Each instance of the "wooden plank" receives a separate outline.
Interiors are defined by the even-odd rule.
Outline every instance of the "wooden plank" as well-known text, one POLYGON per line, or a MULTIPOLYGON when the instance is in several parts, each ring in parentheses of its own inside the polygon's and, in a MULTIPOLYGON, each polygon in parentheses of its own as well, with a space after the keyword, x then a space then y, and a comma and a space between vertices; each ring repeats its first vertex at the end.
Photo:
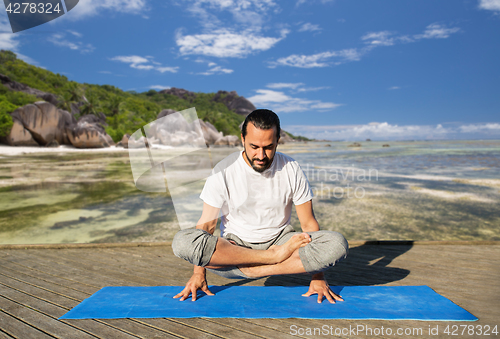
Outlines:
POLYGON ((92 294, 96 291, 95 287, 85 284, 77 282, 73 280, 62 278, 53 274, 49 274, 47 271, 37 270, 32 269, 12 262, 7 262, 5 261, 0 264, 0 271, 5 272, 11 272, 8 274, 20 277, 25 276, 39 279, 47 282, 51 282, 57 285, 65 286, 72 289, 90 294, 92 294))
MULTIPOLYGON (((290 328, 288 324, 281 319, 243 319, 241 320, 243 323, 247 322, 260 327, 264 330, 270 331, 274 331, 280 333, 284 336, 290 335, 290 328)), ((307 336, 303 335, 298 335, 294 337, 307 338, 307 336)), ((308 327, 304 325, 307 323, 301 323, 306 327, 308 327)))
MULTIPOLYGON (((170 277, 164 273, 163 275, 158 274, 158 272, 169 272, 174 271, 169 267, 161 269, 157 262, 152 262, 149 260, 143 260, 139 262, 135 260, 130 261, 130 257, 124 257, 122 252, 117 252, 121 255, 115 255, 118 253, 110 253, 107 250, 106 257, 110 259, 114 263, 116 259, 116 264, 129 273, 134 273, 138 275, 145 275, 151 278, 158 279, 162 285, 166 284, 170 285, 175 282, 180 282, 180 285, 184 285, 187 281, 192 273, 192 265, 186 263, 189 267, 190 271, 185 280, 179 280, 178 277, 170 277)), ((287 277, 287 286, 294 285, 300 285, 309 284, 311 278, 307 277, 301 277, 297 275, 287 277)), ((112 265, 102 259, 103 255, 98 254, 90 255, 86 256, 86 260, 94 262, 100 262, 101 265, 106 266, 112 265)), ((130 255, 135 252, 139 252, 139 249, 134 248, 130 255)), ((227 283, 229 280, 223 280, 227 283)), ((70 257, 69 257, 69 259, 75 259, 70 257)))
MULTIPOLYGON (((0 284, 0 290, 5 291, 6 294, 11 291, 15 291, 31 296, 35 297, 46 302, 64 309, 69 309, 77 305, 80 301, 66 297, 44 289, 11 279, 4 276, 0 284)), ((58 315, 53 315, 54 317, 58 317, 63 315, 65 313, 58 315)))
MULTIPOLYGON (((63 279, 66 279, 74 281, 78 283, 85 284, 96 287, 96 292, 100 287, 113 284, 110 282, 113 281, 116 283, 116 279, 110 279, 104 275, 93 272, 93 274, 84 269, 70 265, 50 261, 45 258, 24 256, 11 260, 9 262, 31 269, 35 271, 46 272, 50 273, 52 275, 56 275, 63 279)), ((121 285, 126 284, 126 281, 122 281, 121 285)))
MULTIPOLYGON (((25 294, 20 291, 6 288, 5 286, 0 286, 0 290, 1 294, 10 300, 26 307, 37 311, 56 320, 67 312, 70 308, 61 307, 42 300, 30 295, 25 294)), ((118 327, 109 325, 102 321, 88 320, 81 320, 73 321, 65 320, 59 321, 59 322, 67 324, 75 328, 81 329, 97 337, 108 338, 121 338, 128 339, 137 337, 123 331, 118 327)), ((156 332, 155 331, 146 330, 138 333, 147 335, 156 332)), ((125 320, 129 322, 131 320, 125 320)))
MULTIPOLYGON (((100 320, 94 320, 111 327, 115 328, 128 333, 134 336, 141 338, 179 338, 165 332, 143 324, 139 323, 133 319, 104 319, 100 320)), ((73 324, 77 326, 83 320, 66 320, 66 322, 73 324)), ((110 336, 104 338, 114 338, 110 336)))
POLYGON ((79 243, 57 244, 0 244, 0 250, 8 250, 43 249, 84 249, 103 248, 126 247, 142 247, 171 246, 171 242, 132 242, 128 243, 79 243))
MULTIPOLYGON (((194 328, 190 326, 185 326, 178 322, 167 319, 136 319, 136 321, 153 327, 159 329, 161 329, 173 335, 185 338, 204 338, 208 339, 217 338, 221 338, 221 337, 208 332, 203 329, 199 328, 194 328)), ((238 338, 237 336, 233 338, 238 338)))
MULTIPOLYGON (((42 285, 43 288, 48 289, 53 288, 55 287, 50 285, 52 284, 46 282, 33 280, 33 278, 28 279, 28 282, 34 285, 42 285)), ((37 287, 29 285, 27 286, 20 282, 22 286, 21 287, 25 290, 27 290, 33 293, 37 291, 32 290, 37 287)), ((185 329, 179 330, 181 329, 177 328, 178 335, 183 335, 185 329)), ((70 296, 73 291, 69 290, 69 291, 70 296)), ((43 291, 39 291, 39 294, 44 293, 43 291)), ((9 282, 11 282, 11 284, 13 284, 13 280, 9 282)), ((68 294, 68 290, 64 293, 68 294)), ((121 324, 123 325, 121 326, 127 326, 125 325, 121 324)))
POLYGON ((8 337, 6 334, 4 338, 15 338, 24 339, 24 338, 43 339, 54 338, 34 327, 30 326, 9 314, 0 311, 0 323, 1 325, 0 330, 0 334, 2 334, 1 330, 10 335, 8 337))
POLYGON ((62 322, 56 320, 40 312, 34 310, 23 305, 16 303, 9 299, 5 298, 3 292, 0 298, 0 303, 1 307, 4 312, 21 320, 26 323, 27 323, 43 332, 44 332, 55 337, 80 338, 95 338, 95 337, 83 331, 62 322))
POLYGON ((236 319, 228 318, 220 319, 214 318, 216 319, 204 319, 207 321, 216 323, 236 329, 240 329, 253 336, 271 339, 288 339, 297 338, 297 336, 293 336, 288 333, 286 333, 272 329, 263 327, 245 319, 236 319))
POLYGON ((82 300, 90 296, 92 294, 73 289, 68 287, 43 280, 37 277, 30 276, 14 272, 9 269, 5 268, 0 272, 0 284, 6 279, 11 279, 40 288, 54 293, 80 302, 82 300))
POLYGON ((15 338, 11 336, 4 332, 0 329, 0 338, 3 339, 10 339, 15 338))
POLYGON ((134 284, 143 285, 154 285, 158 284, 158 280, 150 279, 146 277, 141 277, 134 274, 121 271, 121 267, 106 266, 101 264, 97 264, 94 262, 87 263, 86 260, 81 260, 82 258, 77 258, 61 256, 61 253, 56 253, 51 250, 46 250, 48 251, 36 254, 41 258, 57 263, 61 263, 81 269, 93 274, 102 274, 108 277, 116 278, 124 280, 134 284))
MULTIPOLYGON (((102 269, 106 268, 108 272, 112 270, 115 272, 118 267, 121 275, 140 277, 147 277, 146 284, 155 284, 168 278, 168 270, 159 270, 158 262, 156 265, 149 264, 145 262, 137 262, 128 258, 122 258, 119 256, 113 256, 108 253, 104 254, 101 252, 96 252, 87 253, 85 260, 85 264, 102 269)), ((81 259, 79 254, 69 250, 64 256, 66 260, 76 263, 80 263, 81 259)), ((142 284, 144 278, 139 280, 142 284)))
MULTIPOLYGON (((439 293, 465 308, 481 319, 473 325, 496 323, 500 315, 499 285, 495 284, 498 270, 498 248, 494 246, 414 246, 409 250, 396 246, 373 246, 369 245, 352 252, 350 258, 328 272, 327 276, 330 281, 355 285, 379 282, 385 285, 428 285, 439 293), (406 270, 409 274, 400 279, 391 278, 391 274, 406 270)), ((39 279, 49 284, 52 276, 59 278, 54 284, 78 290, 75 286, 81 283, 96 289, 106 285, 130 284, 129 276, 135 271, 145 275, 153 273, 162 285, 176 283, 183 286, 192 273, 192 266, 174 257, 156 257, 168 253, 172 250, 159 247, 151 248, 118 248, 102 249, 97 252, 92 249, 49 250, 53 252, 49 257, 39 250, 7 250, 8 255, 2 255, 1 265, 8 266, 10 278, 17 278, 25 282, 37 285, 42 284, 35 281, 37 272, 47 273, 39 279), (79 267, 80 258, 88 258, 86 267, 79 267), (167 273, 153 271, 162 269, 171 271, 167 273), (67 253, 72 260, 63 261, 67 253), (72 282, 76 285, 65 285, 65 281, 72 282), (98 256, 109 256, 105 261, 98 256), (109 269, 115 274, 108 275, 109 269)), ((137 323, 144 320, 123 320, 107 321, 108 326, 122 326, 118 321, 132 322, 166 335, 182 337, 186 327, 216 336, 223 334, 235 337, 239 334, 270 337, 290 336, 290 324, 297 323, 304 327, 318 326, 324 322, 320 320, 290 319, 284 320, 266 319, 161 319, 153 324, 137 323), (177 322, 178 326, 172 333, 171 321, 177 322), (221 332, 224 327, 230 331, 221 332), (215 327, 206 323, 214 323, 215 327)), ((209 281, 228 285, 250 284, 255 285, 308 284, 308 276, 274 277, 249 282, 228 280, 208 273, 209 281)), ((363 323, 376 327, 384 326, 401 327, 401 322, 381 321, 368 321, 363 323)), ((361 322, 345 320, 336 320, 332 323, 336 326, 347 326, 361 322)), ((404 321, 405 327, 421 326, 422 322, 404 321)), ((49 285, 40 285, 46 289, 51 289, 49 285)), ((74 321, 72 325, 77 326, 79 321, 74 321)), ((435 322, 441 326, 447 323, 435 322)), ((87 293, 93 292, 87 287, 87 293)), ((438 338, 446 337, 441 334, 438 338)))
POLYGON ((123 285, 131 285, 126 279, 120 279, 109 277, 104 274, 103 270, 89 269, 87 267, 75 266, 74 262, 68 262, 63 259, 57 260, 59 258, 50 257, 46 256, 41 253, 37 253, 36 256, 31 256, 24 254, 24 256, 9 260, 11 261, 32 269, 48 270, 52 274, 56 274, 61 277, 95 286, 99 288, 105 286, 114 284, 123 285))

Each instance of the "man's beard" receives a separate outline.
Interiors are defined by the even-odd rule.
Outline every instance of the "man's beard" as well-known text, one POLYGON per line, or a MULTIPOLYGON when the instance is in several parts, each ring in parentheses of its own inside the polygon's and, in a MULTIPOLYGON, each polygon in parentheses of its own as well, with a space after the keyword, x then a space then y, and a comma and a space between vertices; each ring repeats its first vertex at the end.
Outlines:
POLYGON ((256 162, 254 161, 259 161, 262 159, 250 159, 247 154, 246 150, 244 151, 245 155, 252 168, 257 172, 261 173, 268 169, 271 166, 273 158, 270 159, 268 158, 263 159, 261 160, 265 162, 262 165, 254 163, 256 162))

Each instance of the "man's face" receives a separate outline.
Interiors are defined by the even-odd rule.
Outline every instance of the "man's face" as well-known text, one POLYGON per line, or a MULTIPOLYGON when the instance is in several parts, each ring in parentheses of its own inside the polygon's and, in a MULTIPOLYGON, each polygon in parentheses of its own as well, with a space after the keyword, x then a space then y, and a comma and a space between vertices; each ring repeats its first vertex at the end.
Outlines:
POLYGON ((247 133, 245 138, 241 135, 242 142, 244 147, 245 161, 256 171, 260 173, 264 171, 271 166, 276 150, 278 143, 276 127, 266 130, 258 129, 250 122, 247 126, 247 133))

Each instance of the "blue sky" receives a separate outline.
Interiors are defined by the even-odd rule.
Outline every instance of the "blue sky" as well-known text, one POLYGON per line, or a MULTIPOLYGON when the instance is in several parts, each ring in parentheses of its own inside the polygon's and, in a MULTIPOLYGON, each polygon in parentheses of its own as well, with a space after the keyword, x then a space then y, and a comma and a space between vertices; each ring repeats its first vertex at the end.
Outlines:
POLYGON ((271 108, 279 115, 284 129, 296 134, 331 140, 452 139, 500 139, 500 0, 291 0, 287 1, 267 0, 81 0, 73 10, 49 23, 15 34, 11 33, 6 11, 0 17, 0 48, 13 50, 24 60, 79 82, 113 85, 122 89, 140 92, 177 86, 196 92, 236 91, 250 100, 259 108, 271 108))

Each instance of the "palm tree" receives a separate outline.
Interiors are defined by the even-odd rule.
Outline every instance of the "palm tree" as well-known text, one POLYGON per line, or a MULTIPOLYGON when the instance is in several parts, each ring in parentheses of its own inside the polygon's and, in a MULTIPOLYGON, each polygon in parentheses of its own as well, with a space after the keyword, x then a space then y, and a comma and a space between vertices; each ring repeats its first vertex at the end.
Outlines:
POLYGON ((108 108, 110 112, 110 116, 113 117, 119 114, 121 109, 122 104, 123 106, 122 98, 116 95, 115 95, 111 97, 110 98, 107 103, 106 107, 108 108))
POLYGON ((58 107, 61 108, 70 112, 72 111, 71 106, 72 103, 77 103, 81 101, 83 96, 83 92, 82 89, 77 83, 73 82, 70 82, 65 85, 63 94, 60 98, 58 107))
POLYGON ((90 89, 88 89, 86 93, 86 95, 82 96, 84 103, 80 110, 81 115, 91 114, 96 115, 98 115, 98 111, 100 110, 101 106, 96 94, 90 89))

